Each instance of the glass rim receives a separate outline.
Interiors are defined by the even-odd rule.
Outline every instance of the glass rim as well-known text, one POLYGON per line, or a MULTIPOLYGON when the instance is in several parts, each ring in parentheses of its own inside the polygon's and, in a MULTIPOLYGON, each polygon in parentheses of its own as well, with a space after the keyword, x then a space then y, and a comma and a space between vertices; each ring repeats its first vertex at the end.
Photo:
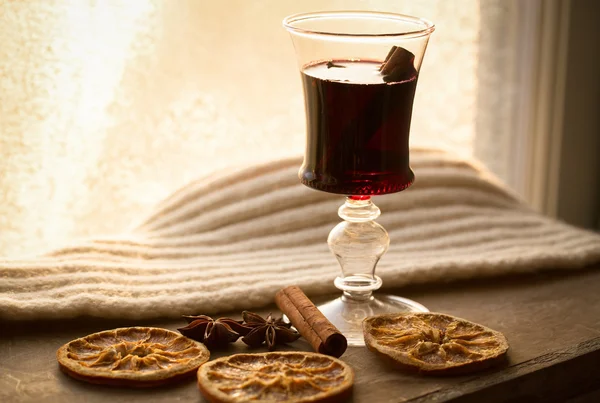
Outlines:
POLYGON ((425 19, 397 13, 369 11, 326 11, 322 12, 313 12, 293 14, 284 18, 282 23, 285 29, 291 32, 307 35, 361 38, 395 37, 408 38, 415 38, 425 36, 431 34, 435 29, 435 25, 430 21, 425 19), (325 31, 307 29, 294 26, 295 23, 302 21, 336 17, 339 18, 368 18, 392 20, 407 22, 422 26, 424 28, 407 31, 379 33, 349 33, 325 31))

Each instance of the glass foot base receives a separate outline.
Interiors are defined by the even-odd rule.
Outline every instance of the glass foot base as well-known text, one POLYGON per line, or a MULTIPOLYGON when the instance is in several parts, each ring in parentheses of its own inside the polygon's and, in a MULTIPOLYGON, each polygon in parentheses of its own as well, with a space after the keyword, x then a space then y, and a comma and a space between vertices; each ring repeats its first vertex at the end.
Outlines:
POLYGON ((326 301, 317 301, 316 305, 326 318, 335 325, 347 339, 349 346, 365 346, 362 328, 362 322, 365 317, 389 313, 412 312, 429 312, 427 308, 417 302, 404 298, 391 295, 381 294, 377 294, 364 301, 352 300, 344 296, 339 297, 335 299, 326 301))

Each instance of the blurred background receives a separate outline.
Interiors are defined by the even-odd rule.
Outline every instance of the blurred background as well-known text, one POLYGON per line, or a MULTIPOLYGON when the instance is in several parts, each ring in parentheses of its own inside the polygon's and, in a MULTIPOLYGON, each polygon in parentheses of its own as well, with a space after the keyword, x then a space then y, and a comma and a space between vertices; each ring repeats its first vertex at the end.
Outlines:
POLYGON ((437 25, 424 60, 415 101, 411 138, 412 144, 445 148, 479 159, 537 210, 587 228, 597 228, 600 206, 600 82, 599 3, 592 0, 223 0, 102 0, 18 1, 0 0, 0 256, 34 255, 85 236, 122 233, 136 223, 162 199, 190 181, 232 165, 239 166, 303 153, 304 147, 304 110, 301 85, 291 42, 280 21, 291 13, 322 10, 357 9, 398 12, 430 19, 437 25))

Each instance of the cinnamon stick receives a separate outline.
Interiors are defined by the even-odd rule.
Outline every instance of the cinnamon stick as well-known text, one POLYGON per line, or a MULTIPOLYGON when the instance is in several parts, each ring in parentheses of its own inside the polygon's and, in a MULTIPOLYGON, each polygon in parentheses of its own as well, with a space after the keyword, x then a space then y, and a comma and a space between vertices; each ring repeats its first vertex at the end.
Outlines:
POLYGON ((383 70, 386 65, 398 47, 396 46, 392 46, 392 47, 389 51, 384 61, 381 66, 380 65, 379 71, 383 72, 383 70))
POLYGON ((385 82, 400 81, 409 78, 416 73, 414 66, 415 55, 409 51, 401 47, 393 46, 388 53, 384 61, 381 65, 379 70, 381 73, 385 82))
POLYGON ((319 310, 298 286, 290 286, 282 289, 275 296, 275 301, 280 310, 285 314, 303 337, 311 344, 315 351, 324 354, 339 357, 344 353, 347 347, 347 340, 339 331, 319 310))

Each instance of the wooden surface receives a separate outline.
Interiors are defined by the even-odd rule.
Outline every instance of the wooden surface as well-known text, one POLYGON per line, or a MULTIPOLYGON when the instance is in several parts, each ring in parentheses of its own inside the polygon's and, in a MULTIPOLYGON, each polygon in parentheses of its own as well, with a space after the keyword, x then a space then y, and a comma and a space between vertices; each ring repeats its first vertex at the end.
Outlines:
MULTIPOLYGON (((570 274, 542 274, 397 290, 398 294, 418 300, 431 310, 451 314, 480 323, 504 333, 511 345, 506 366, 469 376, 434 378, 407 374, 389 367, 364 348, 351 348, 341 357, 355 369, 356 381, 352 401, 373 403, 386 402, 537 402, 600 402, 600 270, 589 270, 570 274)), ((182 325, 182 321, 133 322, 106 321, 88 318, 61 322, 0 322, 0 402, 63 402, 67 401, 88 402, 122 401, 141 402, 203 401, 193 381, 169 387, 150 390, 137 390, 91 385, 71 379, 58 370, 55 357, 57 348, 72 339, 97 331, 121 326, 150 325, 173 329, 182 325)), ((246 351, 245 346, 239 341, 228 351, 212 355, 216 357, 238 351, 246 351)), ((292 348, 310 350, 308 344, 299 339, 292 348)))

